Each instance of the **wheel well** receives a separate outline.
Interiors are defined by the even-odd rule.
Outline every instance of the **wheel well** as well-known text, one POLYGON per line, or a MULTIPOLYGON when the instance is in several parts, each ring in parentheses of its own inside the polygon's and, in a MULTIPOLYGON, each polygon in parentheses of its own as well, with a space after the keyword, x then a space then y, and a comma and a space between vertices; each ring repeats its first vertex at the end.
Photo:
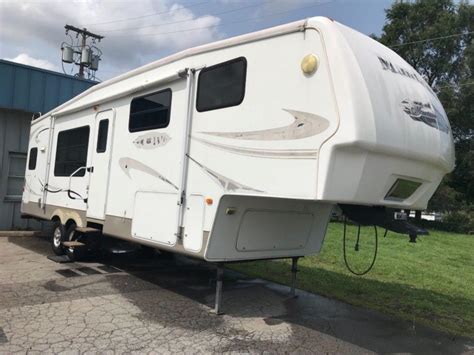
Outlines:
POLYGON ((52 217, 51 220, 51 221, 55 222, 59 222, 58 221, 60 222, 60 219, 59 216, 56 215, 52 217))
POLYGON ((72 225, 70 224, 74 224, 73 223, 77 225, 76 221, 72 219, 70 219, 66 222, 65 226, 66 230, 72 225))

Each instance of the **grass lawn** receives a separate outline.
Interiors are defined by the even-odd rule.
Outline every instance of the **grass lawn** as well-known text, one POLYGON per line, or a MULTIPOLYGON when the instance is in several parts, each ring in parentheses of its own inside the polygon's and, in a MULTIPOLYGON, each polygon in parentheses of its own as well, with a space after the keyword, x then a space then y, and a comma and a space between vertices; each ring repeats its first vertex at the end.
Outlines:
MULTIPOLYGON (((344 265, 342 250, 342 236, 343 226, 339 223, 330 223, 321 254, 300 259, 297 287, 315 293, 356 305, 376 310, 453 334, 474 337, 474 236, 435 231, 430 231, 430 235, 419 238, 416 244, 408 243, 408 237, 389 232, 383 239, 383 230, 379 228, 379 246, 378 255, 374 268, 367 274, 361 277, 352 275, 344 265)), ((253 277, 263 278, 284 284, 290 283, 290 270, 291 260, 274 260, 229 265, 229 267, 253 277)), ((374 249, 373 227, 362 229, 359 253, 354 251, 356 227, 348 225, 347 250, 348 261, 355 270, 360 271, 370 264, 374 249)))

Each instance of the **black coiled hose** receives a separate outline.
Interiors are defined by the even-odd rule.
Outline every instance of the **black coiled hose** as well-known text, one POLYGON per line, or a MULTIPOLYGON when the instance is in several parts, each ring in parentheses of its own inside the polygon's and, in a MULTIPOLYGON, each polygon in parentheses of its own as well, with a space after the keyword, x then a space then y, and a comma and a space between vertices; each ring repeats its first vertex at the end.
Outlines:
MULTIPOLYGON (((378 249, 378 237, 377 228, 374 224, 375 236, 375 249, 373 259, 370 265, 365 271, 361 272, 357 272, 352 269, 349 264, 347 259, 346 250, 346 226, 347 222, 345 216, 344 218, 343 247, 343 251, 344 261, 347 268, 351 273, 355 275, 360 276, 367 274, 373 267, 375 263, 377 257, 378 249)), ((358 226, 357 241, 356 239, 355 250, 357 251, 359 250, 360 230, 360 223, 358 226)))

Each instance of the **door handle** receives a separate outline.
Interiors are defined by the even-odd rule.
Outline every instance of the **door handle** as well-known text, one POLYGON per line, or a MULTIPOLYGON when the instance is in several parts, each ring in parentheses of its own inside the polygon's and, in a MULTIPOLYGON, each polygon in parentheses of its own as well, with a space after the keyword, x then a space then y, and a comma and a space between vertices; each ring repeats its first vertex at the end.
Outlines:
POLYGON ((92 166, 90 168, 89 166, 86 170, 88 171, 86 172, 93 173, 94 171, 94 167, 92 166))

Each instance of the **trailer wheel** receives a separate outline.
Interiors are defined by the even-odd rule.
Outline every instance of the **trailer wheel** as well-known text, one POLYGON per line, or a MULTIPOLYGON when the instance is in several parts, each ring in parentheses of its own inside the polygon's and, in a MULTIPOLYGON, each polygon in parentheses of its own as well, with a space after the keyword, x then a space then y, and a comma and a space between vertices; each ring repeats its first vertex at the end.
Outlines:
POLYGON ((163 250, 159 250, 159 257, 162 259, 166 260, 170 260, 174 258, 176 254, 168 251, 163 250))
POLYGON ((62 242, 66 240, 66 233, 64 225, 62 225, 60 221, 56 221, 54 224, 52 237, 51 242, 52 249, 55 254, 58 255, 63 255, 65 251, 62 242))
MULTIPOLYGON (((83 247, 68 247, 64 248, 66 254, 71 261, 75 261, 80 259, 83 255, 83 247)), ((75 241, 81 238, 81 234, 75 230, 77 226, 73 221, 67 229, 65 233, 65 241, 75 241)))

